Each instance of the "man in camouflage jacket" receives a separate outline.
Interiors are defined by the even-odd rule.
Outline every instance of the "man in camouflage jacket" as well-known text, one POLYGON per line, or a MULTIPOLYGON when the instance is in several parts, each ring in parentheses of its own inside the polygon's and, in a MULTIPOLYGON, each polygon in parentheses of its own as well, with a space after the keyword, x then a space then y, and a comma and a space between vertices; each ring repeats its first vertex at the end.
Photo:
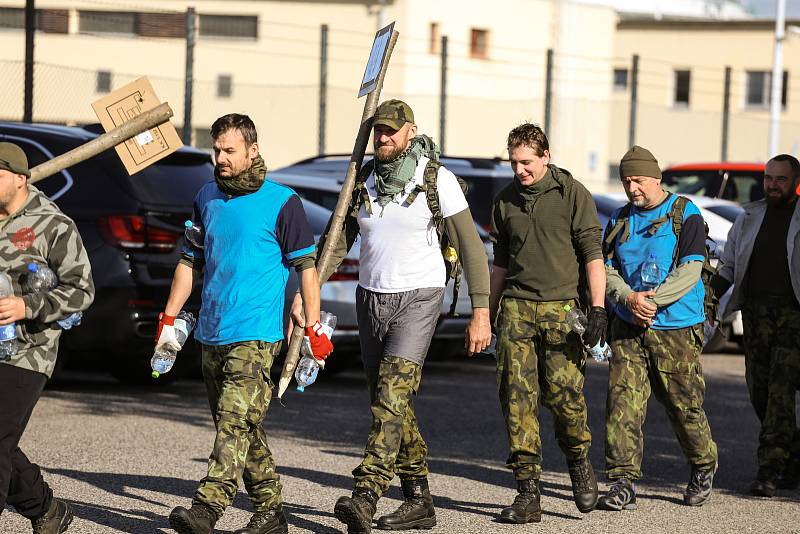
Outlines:
POLYGON ((0 266, 12 281, 14 296, 0 298, 0 329, 10 334, 15 323, 17 350, 10 358, 0 361, 0 497, 0 514, 7 504, 31 521, 35 534, 63 533, 73 518, 67 503, 53 497, 52 491, 42 477, 39 467, 29 461, 18 445, 27 423, 47 381, 55 367, 61 330, 56 322, 88 307, 95 296, 88 258, 74 222, 34 186, 27 184, 30 175, 26 155, 16 144, 0 143, 0 266), (26 266, 31 262, 51 268, 58 277, 58 286, 46 292, 23 295, 22 287, 28 272, 26 266))

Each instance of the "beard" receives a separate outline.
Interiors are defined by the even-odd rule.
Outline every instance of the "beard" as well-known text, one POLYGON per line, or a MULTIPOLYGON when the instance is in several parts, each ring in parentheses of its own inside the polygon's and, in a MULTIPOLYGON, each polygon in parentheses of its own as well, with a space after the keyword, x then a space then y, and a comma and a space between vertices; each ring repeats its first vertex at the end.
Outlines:
POLYGON ((384 163, 390 162, 397 158, 405 149, 404 147, 385 145, 381 146, 376 146, 374 150, 375 155, 374 156, 377 161, 384 163))
POLYGON ((796 196, 794 189, 790 189, 785 193, 778 190, 770 191, 765 191, 765 201, 769 207, 782 207, 791 204, 796 196))

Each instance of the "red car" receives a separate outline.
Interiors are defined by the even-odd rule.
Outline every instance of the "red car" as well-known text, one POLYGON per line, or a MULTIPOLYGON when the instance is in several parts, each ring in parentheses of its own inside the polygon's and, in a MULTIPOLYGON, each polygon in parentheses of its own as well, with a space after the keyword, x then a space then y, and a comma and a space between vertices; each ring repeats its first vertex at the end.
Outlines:
POLYGON ((763 176, 765 167, 765 163, 740 163, 722 162, 720 163, 700 163, 675 165, 667 168, 662 173, 663 178, 662 183, 666 190, 678 193, 699 195, 730 200, 742 204, 763 198, 763 176))

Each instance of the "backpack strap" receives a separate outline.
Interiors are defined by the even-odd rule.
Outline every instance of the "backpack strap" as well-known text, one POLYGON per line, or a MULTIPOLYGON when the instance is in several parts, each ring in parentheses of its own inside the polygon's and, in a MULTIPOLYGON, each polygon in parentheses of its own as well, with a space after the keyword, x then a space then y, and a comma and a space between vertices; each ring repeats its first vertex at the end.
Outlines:
POLYGON ((630 235, 629 220, 631 209, 631 204, 627 202, 620 210, 615 221, 614 225, 606 237, 603 242, 603 247, 607 257, 610 261, 615 255, 615 241, 618 235, 620 244, 627 241, 630 235))
POLYGON ((673 257, 672 269, 674 269, 677 265, 679 258, 680 237, 681 235, 684 212, 686 206, 689 201, 686 197, 678 196, 677 197, 670 210, 669 215, 672 225, 673 232, 676 237, 676 244, 673 257))
POLYGON ((374 169, 374 161, 371 160, 362 166, 357 175, 350 204, 351 209, 350 214, 357 219, 361 206, 365 206, 366 211, 370 216, 373 212, 366 185, 367 180, 374 169))

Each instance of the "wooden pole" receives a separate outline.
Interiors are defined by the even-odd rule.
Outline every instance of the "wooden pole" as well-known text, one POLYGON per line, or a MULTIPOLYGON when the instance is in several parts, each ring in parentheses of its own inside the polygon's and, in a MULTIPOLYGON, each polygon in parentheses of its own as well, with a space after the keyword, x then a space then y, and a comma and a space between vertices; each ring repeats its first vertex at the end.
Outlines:
MULTIPOLYGON (((331 260, 331 249, 339 238, 355 184, 355 179, 360 169, 372 129, 372 121, 378 102, 391 55, 399 34, 397 31, 392 31, 375 89, 367 95, 361 120, 347 172, 335 209, 332 215, 332 222, 317 267, 318 273, 326 270, 331 260)), ((290 384, 294 370, 299 360, 299 351, 304 329, 296 325, 291 336, 289 348, 279 382, 278 397, 281 398, 290 384)), ((326 280, 319 280, 322 285, 326 280)))
POLYGON ((156 126, 166 122, 173 116, 173 112, 168 103, 163 103, 157 107, 141 114, 135 118, 92 140, 72 150, 45 162, 31 169, 31 177, 28 183, 35 183, 54 174, 88 159, 133 137, 156 126))

